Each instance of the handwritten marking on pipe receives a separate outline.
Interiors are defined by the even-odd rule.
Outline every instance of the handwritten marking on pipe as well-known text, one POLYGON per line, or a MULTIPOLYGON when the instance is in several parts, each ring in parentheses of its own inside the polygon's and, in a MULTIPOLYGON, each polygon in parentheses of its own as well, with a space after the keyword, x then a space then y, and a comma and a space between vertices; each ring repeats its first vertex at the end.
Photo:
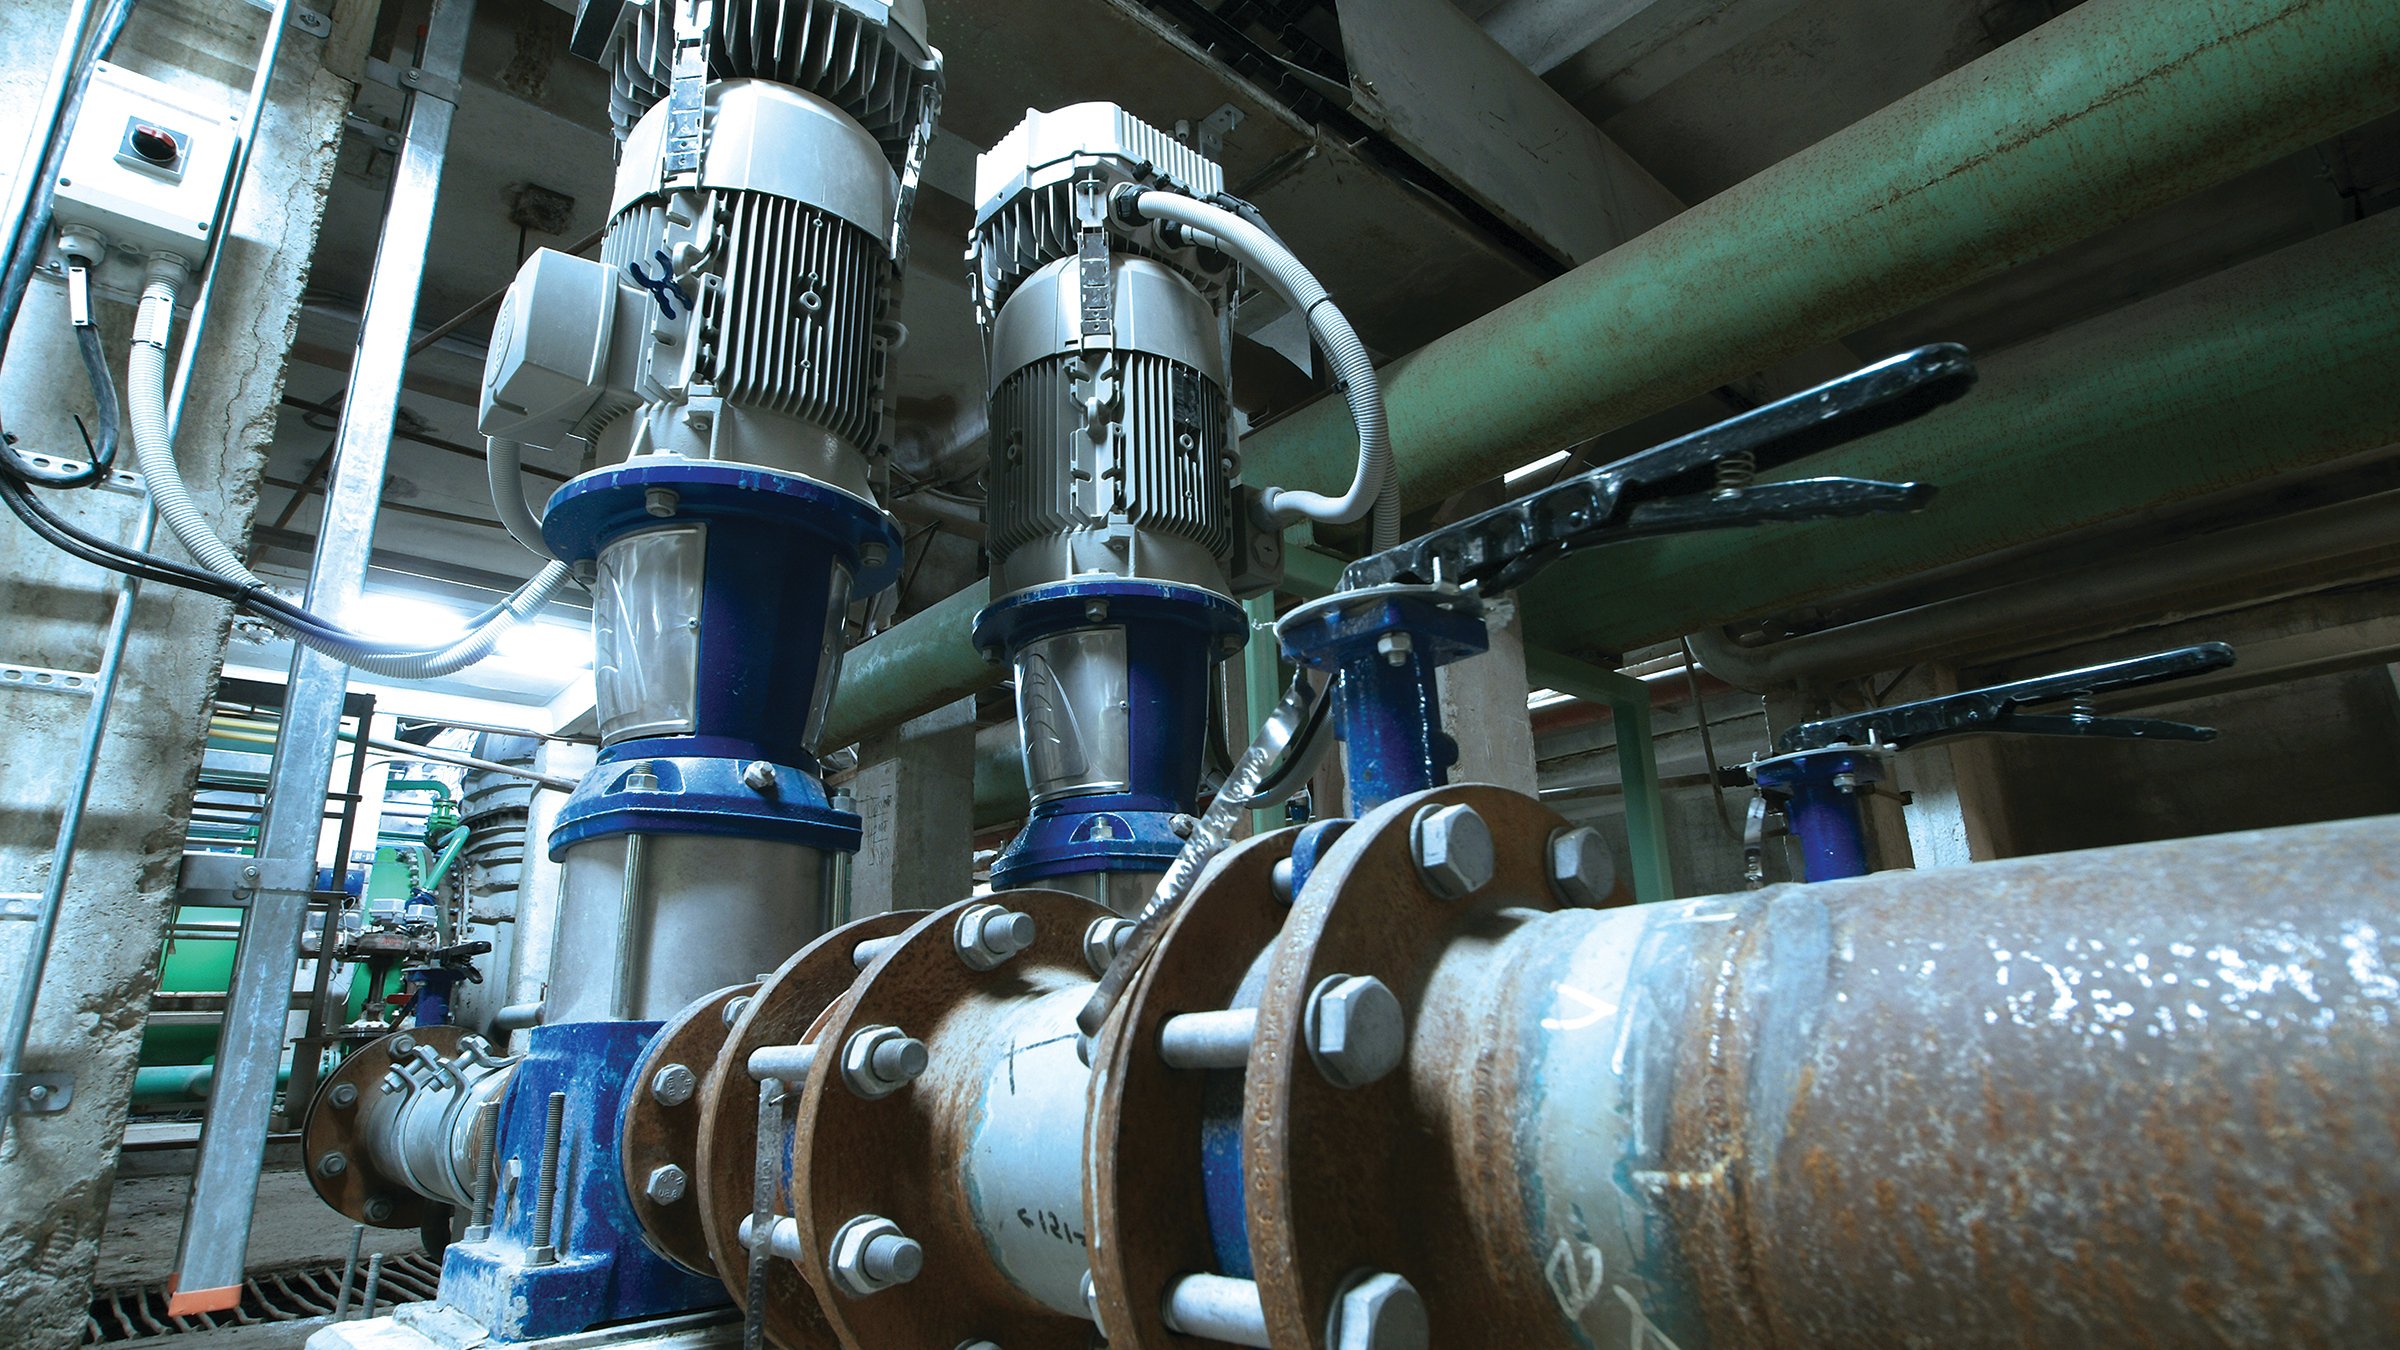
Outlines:
POLYGON ((1628 1342, 1628 1350, 1644 1350, 1648 1346, 1654 1344, 1664 1350, 1680 1350, 1676 1343, 1647 1319, 1633 1293, 1620 1285, 1613 1291, 1628 1311, 1630 1336, 1628 1342))
POLYGON ((1586 1011, 1571 1017, 1542 1019, 1541 1025, 1544 1029, 1554 1031, 1576 1031, 1591 1027, 1617 1011, 1616 1005, 1597 998, 1571 985, 1560 983, 1554 986, 1561 997, 1581 1005, 1586 1011))
POLYGON ((1545 1273, 1557 1301, 1569 1320, 1574 1320, 1599 1297, 1605 1288, 1603 1254, 1596 1246, 1561 1237, 1545 1265, 1545 1273))

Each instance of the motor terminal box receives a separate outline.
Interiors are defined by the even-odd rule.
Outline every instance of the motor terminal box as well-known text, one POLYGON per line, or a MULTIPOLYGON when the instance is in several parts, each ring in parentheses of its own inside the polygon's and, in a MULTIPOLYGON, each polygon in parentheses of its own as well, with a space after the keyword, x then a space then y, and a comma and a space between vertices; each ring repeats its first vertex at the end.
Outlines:
POLYGON ((140 255, 173 254, 196 267, 219 231, 225 186, 236 149, 235 119, 220 111, 208 111, 167 85, 112 63, 96 62, 54 190, 53 217, 61 235, 87 241, 95 235, 113 249, 140 255))

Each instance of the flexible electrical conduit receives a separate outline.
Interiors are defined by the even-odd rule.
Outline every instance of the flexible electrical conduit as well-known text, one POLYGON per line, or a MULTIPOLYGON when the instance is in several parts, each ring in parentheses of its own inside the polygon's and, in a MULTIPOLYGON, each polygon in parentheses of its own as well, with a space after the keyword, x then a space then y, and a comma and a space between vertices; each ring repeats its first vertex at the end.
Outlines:
POLYGON ((517 441, 495 437, 487 439, 487 465, 490 494, 501 524, 518 543, 545 559, 554 557, 542 536, 540 522, 529 506, 524 491, 521 467, 521 444, 517 441))
POLYGON ((1261 228, 1229 210, 1176 193, 1148 190, 1133 198, 1133 209, 1141 216, 1173 222, 1209 235, 1209 241, 1251 267, 1305 320, 1312 335, 1331 363, 1357 428, 1359 445, 1357 468, 1348 490, 1337 498, 1306 491, 1269 487, 1262 496, 1262 505, 1277 521, 1287 523, 1304 518, 1330 524, 1348 524, 1371 512, 1370 548, 1377 552, 1398 544, 1399 512, 1380 385, 1373 363, 1355 332, 1321 283, 1283 245, 1261 228))
MULTIPOLYGON (((186 270, 179 259, 153 258, 137 313, 128 361, 129 398, 126 410, 139 465, 158 516, 204 569, 236 584, 265 590, 265 583, 249 569, 238 554, 217 535, 184 483, 167 426, 167 349, 179 287, 186 270)), ((272 614, 260 616, 296 642, 363 671, 398 679, 428 679, 454 673, 488 656, 504 633, 546 605, 568 580, 568 568, 553 560, 484 622, 457 637, 414 651, 375 650, 374 644, 341 640, 323 633, 279 622, 272 614)))

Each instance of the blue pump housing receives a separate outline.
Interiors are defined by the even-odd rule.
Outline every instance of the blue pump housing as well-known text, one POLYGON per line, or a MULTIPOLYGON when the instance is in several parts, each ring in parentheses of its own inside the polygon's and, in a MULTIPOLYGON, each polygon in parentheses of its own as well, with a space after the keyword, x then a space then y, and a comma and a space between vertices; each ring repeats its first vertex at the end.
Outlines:
POLYGON ((499 1343, 537 1340, 608 1322, 719 1306, 727 1301, 721 1282, 686 1270, 653 1251, 645 1241, 621 1176, 619 1132, 625 1094, 646 1043, 660 1022, 570 1022, 535 1028, 504 1098, 496 1156, 517 1161, 513 1183, 504 1165, 488 1239, 452 1244, 443 1255, 442 1299, 482 1323, 499 1343), (545 1236, 534 1232, 548 1101, 552 1091, 566 1093, 549 1240, 555 1259, 533 1263, 545 1236))
POLYGON ((1249 626, 1240 606, 1225 596, 1194 586, 1151 580, 1093 576, 1028 588, 985 607, 974 622, 973 642, 988 655, 1013 662, 1028 643, 1074 629, 1113 627, 1126 632, 1129 756, 1126 790, 1055 797, 1035 804, 1022 830, 992 865, 992 884, 1002 889, 1080 873, 1165 870, 1185 843, 1175 819, 1195 811, 1203 759, 1211 670, 1243 645, 1249 626))
POLYGON ((813 748, 839 653, 836 623, 852 598, 877 593, 898 579, 900 537, 894 524, 875 504, 805 476, 747 465, 655 457, 579 476, 554 495, 544 512, 544 539, 562 560, 595 561, 604 548, 637 533, 698 523, 706 527, 692 728, 688 733, 636 738, 609 744, 563 808, 549 841, 553 859, 585 840, 635 832, 664 832, 772 839, 850 853, 859 846, 859 817, 831 807, 813 748))

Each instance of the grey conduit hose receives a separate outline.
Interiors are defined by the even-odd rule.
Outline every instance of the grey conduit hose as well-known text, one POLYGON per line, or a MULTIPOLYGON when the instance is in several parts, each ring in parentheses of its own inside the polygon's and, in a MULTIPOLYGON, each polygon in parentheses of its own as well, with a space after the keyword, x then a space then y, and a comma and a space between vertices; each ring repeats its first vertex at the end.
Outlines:
MULTIPOLYGON (((126 412, 139 465, 158 516, 203 569, 245 587, 267 588, 236 552, 217 535, 183 480, 167 427, 167 351, 178 291, 187 270, 179 259, 153 258, 137 313, 128 360, 129 397, 126 412)), ((259 616, 296 642, 360 670, 390 678, 425 679, 452 674, 487 657, 504 634, 546 606, 570 578, 566 566, 553 560, 475 628, 420 649, 396 651, 367 639, 341 640, 320 631, 283 624, 270 612, 259 616)))
POLYGON ((1248 265, 1305 320, 1313 337, 1332 365, 1359 433, 1359 456, 1353 480, 1342 496, 1271 487, 1262 494, 1262 504, 1280 523, 1306 519, 1332 524, 1347 524, 1371 513, 1370 547, 1377 552, 1398 544, 1399 514, 1385 415, 1378 377, 1365 348, 1322 284, 1279 242, 1266 231, 1229 210, 1175 193, 1147 190, 1133 198, 1133 210, 1141 216, 1173 222, 1208 235, 1209 241, 1248 265))
POLYGON ((487 466, 490 494, 501 523, 516 541, 539 556, 548 559, 554 556, 544 541, 539 520, 530 508, 524 492, 521 467, 521 443, 493 436, 487 439, 487 466))

